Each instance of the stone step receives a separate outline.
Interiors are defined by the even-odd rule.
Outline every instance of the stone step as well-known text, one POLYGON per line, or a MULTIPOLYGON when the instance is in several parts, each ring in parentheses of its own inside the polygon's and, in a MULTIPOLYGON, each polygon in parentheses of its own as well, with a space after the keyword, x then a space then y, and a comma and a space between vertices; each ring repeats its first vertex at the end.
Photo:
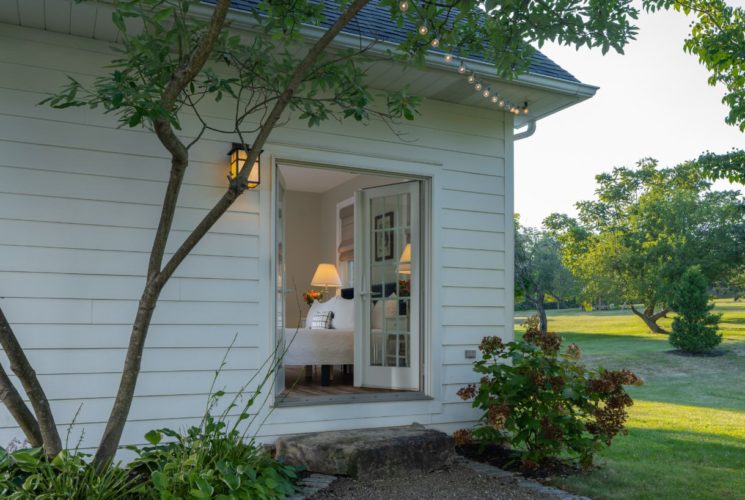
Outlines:
POLYGON ((324 474, 349 476, 357 479, 364 480, 403 475, 414 472, 428 472, 446 467, 453 463, 455 456, 454 445, 451 437, 444 433, 438 431, 427 429, 420 425, 415 424, 410 426, 324 432, 281 437, 275 443, 276 455, 283 458, 288 464, 304 466, 309 471, 324 474))

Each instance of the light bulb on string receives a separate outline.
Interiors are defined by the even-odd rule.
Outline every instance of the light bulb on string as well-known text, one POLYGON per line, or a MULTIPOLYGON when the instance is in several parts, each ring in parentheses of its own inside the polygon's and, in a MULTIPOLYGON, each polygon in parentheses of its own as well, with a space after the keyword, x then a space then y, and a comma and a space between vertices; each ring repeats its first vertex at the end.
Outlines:
POLYGON ((418 29, 418 33, 423 36, 426 35, 429 31, 429 30, 426 24, 422 24, 418 29))
POLYGON ((461 61, 459 66, 458 71, 461 74, 465 74, 466 72, 466 67, 463 61, 461 61))
POLYGON ((524 104, 523 110, 523 114, 527 115, 529 112, 528 102, 526 101, 524 104))
POLYGON ((504 100, 500 99, 499 102, 499 106, 504 108, 505 104, 504 100))
POLYGON ((497 104, 499 100, 498 96, 497 95, 493 95, 491 98, 491 102, 495 104, 497 104))
POLYGON ((474 87, 476 91, 481 91, 483 87, 484 86, 480 83, 482 82, 477 82, 474 87))
POLYGON ((403 0, 399 2, 399 9, 401 12, 405 12, 409 10, 410 4, 408 0, 403 0))
POLYGON ((452 54, 447 53, 444 57, 445 62, 447 63, 451 63, 453 59, 453 58, 452 54))
POLYGON ((435 48, 439 47, 440 43, 439 39, 437 38, 433 38, 430 43, 430 45, 434 48, 435 48))
POLYGON ((469 82, 467 83, 473 84, 475 82, 476 78, 474 74, 473 73, 469 75, 467 81, 469 82))
POLYGON ((489 98, 491 93, 489 89, 484 89, 483 93, 482 94, 484 98, 489 98))

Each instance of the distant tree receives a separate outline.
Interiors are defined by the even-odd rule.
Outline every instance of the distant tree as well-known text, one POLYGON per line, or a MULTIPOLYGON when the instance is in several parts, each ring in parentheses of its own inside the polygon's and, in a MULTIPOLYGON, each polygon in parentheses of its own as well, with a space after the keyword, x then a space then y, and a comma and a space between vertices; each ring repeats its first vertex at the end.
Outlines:
POLYGON ((671 303, 678 315, 673 319, 672 330, 669 340, 673 346, 686 352, 695 353, 701 353, 709 351, 721 343, 721 334, 717 333, 720 315, 710 313, 714 306, 709 300, 708 285, 706 278, 698 266, 693 266, 686 271, 674 288, 671 303))
POLYGON ((705 278, 712 282, 725 276, 745 261, 745 210, 738 191, 712 191, 710 182, 703 177, 699 166, 694 161, 671 168, 659 169, 655 160, 646 159, 639 162, 636 169, 620 168, 597 176, 597 199, 578 203, 578 219, 555 213, 543 222, 562 243, 564 263, 590 287, 605 288, 621 297, 652 332, 667 333, 656 322, 671 310, 671 296, 674 286, 690 266, 698 265, 705 278), (636 303, 642 303, 641 310, 636 307, 636 303))
POLYGON ((549 297, 559 302, 575 297, 579 289, 577 282, 569 269, 561 262, 561 250, 559 241, 546 232, 523 226, 516 217, 515 224, 515 288, 523 299, 534 307, 538 313, 540 330, 546 333, 548 324, 545 307, 546 302, 549 297))

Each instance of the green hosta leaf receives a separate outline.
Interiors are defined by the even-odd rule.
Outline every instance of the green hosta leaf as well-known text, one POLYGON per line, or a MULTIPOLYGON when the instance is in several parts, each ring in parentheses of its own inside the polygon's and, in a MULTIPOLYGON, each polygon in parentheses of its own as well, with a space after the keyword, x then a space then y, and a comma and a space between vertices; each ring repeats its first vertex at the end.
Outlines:
POLYGON ((162 438, 162 433, 158 430, 152 430, 147 433, 146 433, 144 437, 150 444, 155 445, 159 444, 162 438))
POLYGON ((168 476, 163 473, 159 471, 156 471, 151 474, 150 479, 154 486, 159 490, 163 491, 168 489, 170 481, 168 476))

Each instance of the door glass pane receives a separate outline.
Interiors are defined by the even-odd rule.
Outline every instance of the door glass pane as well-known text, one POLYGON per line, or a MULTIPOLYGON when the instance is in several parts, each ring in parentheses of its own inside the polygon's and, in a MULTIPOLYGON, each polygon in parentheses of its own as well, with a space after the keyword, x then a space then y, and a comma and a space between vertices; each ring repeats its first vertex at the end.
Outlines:
POLYGON ((410 301, 411 255, 414 255, 411 246, 411 197, 408 192, 389 196, 372 198, 370 204, 370 255, 371 299, 369 303, 371 323, 370 348, 370 364, 374 366, 399 367, 407 367, 411 365, 410 340, 410 301))

